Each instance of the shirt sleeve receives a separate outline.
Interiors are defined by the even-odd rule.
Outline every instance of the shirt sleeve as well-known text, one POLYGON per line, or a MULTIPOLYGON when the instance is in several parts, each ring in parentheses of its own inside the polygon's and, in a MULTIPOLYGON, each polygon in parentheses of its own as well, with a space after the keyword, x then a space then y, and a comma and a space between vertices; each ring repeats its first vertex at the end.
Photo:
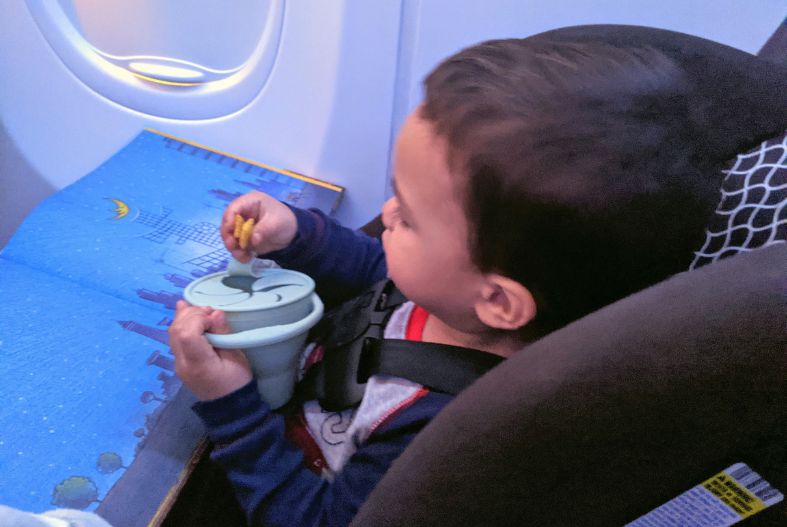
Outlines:
POLYGON ((316 282, 318 293, 327 305, 334 305, 357 295, 370 286, 386 277, 387 271, 384 253, 380 240, 371 237, 360 231, 346 228, 317 209, 304 210, 294 207, 290 207, 297 217, 298 229, 295 239, 287 248, 260 256, 275 261, 283 267, 299 271, 311 276, 316 282))
POLYGON ((194 409, 206 425, 210 439, 215 443, 211 458, 223 467, 252 525, 281 526, 347 526, 375 485, 420 430, 451 400, 451 396, 430 392, 396 414, 375 430, 331 482, 321 478, 304 466, 302 453, 285 438, 283 417, 271 411, 258 395, 255 384, 251 382, 240 390, 216 400, 196 403, 194 409))

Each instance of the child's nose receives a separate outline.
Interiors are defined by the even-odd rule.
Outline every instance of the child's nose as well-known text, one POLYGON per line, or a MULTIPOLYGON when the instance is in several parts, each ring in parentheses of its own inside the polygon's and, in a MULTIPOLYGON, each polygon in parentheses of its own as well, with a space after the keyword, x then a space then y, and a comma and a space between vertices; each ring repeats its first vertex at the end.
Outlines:
POLYGON ((387 200, 384 204, 382 208, 382 221, 384 226, 386 230, 390 230, 392 226, 391 219, 391 211, 395 205, 394 200, 397 198, 393 197, 387 200))

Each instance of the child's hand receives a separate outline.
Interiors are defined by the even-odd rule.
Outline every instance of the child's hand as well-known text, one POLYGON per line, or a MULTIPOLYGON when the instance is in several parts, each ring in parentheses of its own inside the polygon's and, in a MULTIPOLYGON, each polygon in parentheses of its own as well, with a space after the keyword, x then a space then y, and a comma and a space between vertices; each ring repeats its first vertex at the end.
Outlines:
POLYGON ((272 251, 286 248, 292 242, 297 232, 297 220, 294 214, 287 206, 270 196, 261 192, 254 191, 237 198, 226 208, 222 220, 220 232, 225 245, 235 259, 244 263, 250 261, 254 255, 267 253, 272 251), (241 248, 238 240, 234 235, 236 214, 242 216, 244 220, 254 219, 255 223, 250 242, 245 249, 241 248))
POLYGON ((224 396, 246 385, 252 378, 251 370, 245 355, 239 350, 214 349, 204 336, 204 332, 227 333, 229 329, 223 312, 207 307, 193 306, 182 300, 177 303, 175 318, 169 329, 170 345, 175 357, 176 373, 185 385, 201 400, 210 400, 224 396))

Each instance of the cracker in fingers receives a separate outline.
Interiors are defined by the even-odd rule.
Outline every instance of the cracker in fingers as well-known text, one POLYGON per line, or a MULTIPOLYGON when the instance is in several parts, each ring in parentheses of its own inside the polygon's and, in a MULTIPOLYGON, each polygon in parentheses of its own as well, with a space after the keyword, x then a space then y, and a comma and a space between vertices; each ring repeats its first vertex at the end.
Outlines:
POLYGON ((233 235, 236 239, 240 238, 244 221, 243 217, 239 214, 236 214, 234 218, 234 230, 233 235))
POLYGON ((246 249, 251 238, 251 237, 255 222, 253 218, 249 218, 243 223, 239 239, 239 244, 242 249, 246 249))

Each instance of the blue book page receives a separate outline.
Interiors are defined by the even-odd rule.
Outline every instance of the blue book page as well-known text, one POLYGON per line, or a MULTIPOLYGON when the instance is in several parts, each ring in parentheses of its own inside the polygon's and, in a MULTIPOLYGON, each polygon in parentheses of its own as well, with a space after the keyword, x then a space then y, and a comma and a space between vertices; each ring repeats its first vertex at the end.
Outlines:
POLYGON ((0 379, 3 403, 0 407, 0 474, 4 475, 0 489, 0 503, 25 510, 40 511, 52 509, 57 505, 92 510, 133 462, 165 405, 178 391, 180 383, 174 373, 174 362, 167 346, 166 326, 170 321, 171 312, 161 307, 145 307, 88 289, 66 280, 0 259, 0 379))
POLYGON ((343 189, 286 171, 280 171, 146 130, 97 169, 43 202, 29 215, 0 254, 0 376, 3 400, 0 410, 0 503, 36 513, 58 507, 111 511, 123 506, 154 513, 173 487, 183 482, 179 475, 200 439, 199 424, 188 409, 191 400, 175 375, 167 330, 184 287, 200 276, 225 269, 229 256, 217 232, 224 209, 231 200, 252 190, 261 190, 287 203, 331 213, 338 204, 343 189))
POLYGON ((146 130, 96 170, 50 198, 30 214, 3 251, 2 257, 138 303, 156 303, 172 308, 184 285, 196 278, 225 268, 229 258, 218 231, 223 212, 230 201, 251 190, 261 190, 285 202, 302 207, 315 207, 329 213, 336 207, 342 194, 341 188, 296 175, 276 171, 146 130))

